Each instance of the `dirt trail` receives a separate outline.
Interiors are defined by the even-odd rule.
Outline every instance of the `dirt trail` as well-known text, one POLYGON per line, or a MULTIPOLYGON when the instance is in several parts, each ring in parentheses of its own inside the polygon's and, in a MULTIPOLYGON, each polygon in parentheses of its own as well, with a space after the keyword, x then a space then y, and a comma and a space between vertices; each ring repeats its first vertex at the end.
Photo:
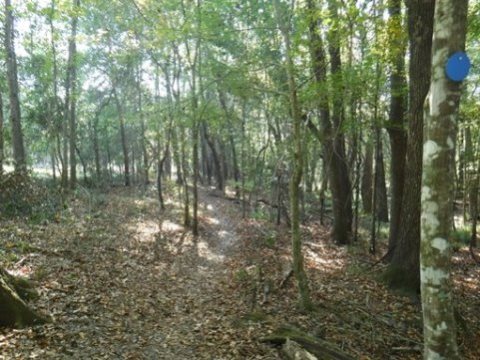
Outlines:
POLYGON ((241 329, 233 328, 244 301, 228 287, 232 280, 232 272, 226 261, 235 250, 239 240, 235 227, 240 222, 238 206, 226 199, 213 196, 203 189, 200 194, 200 236, 196 239, 180 225, 181 210, 172 203, 168 204, 162 227, 162 236, 159 238, 158 207, 154 195, 139 197, 137 193, 119 190, 87 204, 79 202, 59 224, 51 224, 38 229, 37 246, 50 249, 55 256, 37 256, 30 267, 42 269, 40 307, 54 316, 54 322, 45 326, 0 336, 0 345, 4 345, 0 359, 29 358, 62 359, 238 359, 250 358, 265 359, 277 358, 268 350, 253 355, 251 342, 241 329), (14 336, 16 343, 9 342, 9 337, 14 336))

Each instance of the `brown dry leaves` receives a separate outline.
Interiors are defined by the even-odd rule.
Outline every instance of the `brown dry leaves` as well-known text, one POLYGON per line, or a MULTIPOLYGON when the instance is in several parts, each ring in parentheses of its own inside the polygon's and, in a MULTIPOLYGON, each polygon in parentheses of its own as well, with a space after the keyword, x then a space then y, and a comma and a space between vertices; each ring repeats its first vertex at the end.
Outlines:
MULTIPOLYGON (((159 212, 154 193, 143 194, 138 190, 117 189, 106 195, 80 197, 53 223, 27 226, 18 222, 3 223, 0 232, 0 248, 6 248, 7 267, 35 279, 41 296, 33 306, 52 316, 53 322, 44 326, 21 330, 2 329, 0 333, 1 359, 279 359, 278 351, 259 343, 258 339, 284 323, 289 323, 322 337, 360 359, 421 359, 421 313, 419 304, 411 299, 393 295, 374 279, 365 264, 373 261, 358 245, 349 251, 329 244, 327 230, 313 223, 304 228, 306 265, 317 310, 311 314, 303 313, 296 308, 297 293, 292 277, 280 288, 290 262, 288 229, 253 220, 242 220, 240 204, 201 191, 201 236, 195 240, 181 225, 181 207, 170 199, 162 216, 162 229, 160 233, 159 212)), ((461 348, 465 358, 479 358, 472 339, 478 335, 478 281, 479 275, 465 254, 460 253, 455 277, 459 308, 470 331, 460 331, 461 348)))

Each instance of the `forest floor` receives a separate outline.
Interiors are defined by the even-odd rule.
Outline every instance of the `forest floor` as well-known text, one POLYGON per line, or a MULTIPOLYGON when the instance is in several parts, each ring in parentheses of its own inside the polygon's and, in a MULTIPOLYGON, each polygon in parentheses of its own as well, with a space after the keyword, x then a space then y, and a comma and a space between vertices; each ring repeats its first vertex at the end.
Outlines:
MULTIPOLYGON (((422 359, 421 310, 418 299, 389 292, 376 278, 383 265, 371 266, 375 261, 360 243, 347 249, 331 245, 327 229, 314 222, 303 227, 305 260, 316 311, 306 314, 297 308, 297 294, 293 278, 288 276, 290 259, 288 229, 259 219, 241 219, 241 204, 206 189, 200 191, 200 236, 195 238, 181 224, 182 210, 175 197, 168 198, 167 207, 161 217, 154 190, 116 188, 103 195, 83 190, 53 221, 34 224, 19 220, 2 221, 0 229, 0 249, 5 249, 3 265, 14 274, 27 276, 35 282, 40 296, 31 306, 52 317, 52 323, 21 330, 0 329, 0 359, 283 359, 280 351, 257 341, 282 324, 290 324, 323 338, 357 359, 422 359)), ((466 248, 455 253, 454 281, 459 320, 459 340, 462 356, 466 359, 480 359, 480 266, 474 263, 466 248)))

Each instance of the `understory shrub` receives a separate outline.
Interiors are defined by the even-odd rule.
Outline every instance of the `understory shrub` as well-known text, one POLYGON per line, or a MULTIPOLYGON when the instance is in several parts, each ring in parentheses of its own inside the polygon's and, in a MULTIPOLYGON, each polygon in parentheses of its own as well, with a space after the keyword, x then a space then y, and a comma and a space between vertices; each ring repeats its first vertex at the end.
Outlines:
POLYGON ((46 183, 32 177, 28 173, 22 172, 11 172, 0 176, 0 217, 6 218, 15 217, 28 217, 33 220, 51 219, 61 208, 62 201, 59 193, 46 183))

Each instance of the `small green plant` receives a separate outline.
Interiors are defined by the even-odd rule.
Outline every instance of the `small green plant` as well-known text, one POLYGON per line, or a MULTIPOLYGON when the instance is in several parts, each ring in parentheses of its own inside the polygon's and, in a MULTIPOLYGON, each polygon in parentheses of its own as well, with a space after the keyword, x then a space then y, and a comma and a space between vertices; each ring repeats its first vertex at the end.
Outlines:
POLYGON ((458 251, 461 248, 469 245, 470 241, 471 234, 470 231, 464 228, 462 228, 454 231, 451 235, 451 240, 452 246, 454 251, 458 251))
POLYGON ((269 215, 264 211, 261 209, 256 209, 252 214, 252 218, 256 220, 267 220, 269 219, 269 215))
POLYGON ((242 268, 242 269, 236 271, 234 275, 234 278, 236 282, 246 282, 250 277, 250 276, 246 270, 242 268))
POLYGON ((275 231, 271 231, 263 240, 263 242, 266 247, 272 249, 275 247, 277 240, 277 235, 275 231))

